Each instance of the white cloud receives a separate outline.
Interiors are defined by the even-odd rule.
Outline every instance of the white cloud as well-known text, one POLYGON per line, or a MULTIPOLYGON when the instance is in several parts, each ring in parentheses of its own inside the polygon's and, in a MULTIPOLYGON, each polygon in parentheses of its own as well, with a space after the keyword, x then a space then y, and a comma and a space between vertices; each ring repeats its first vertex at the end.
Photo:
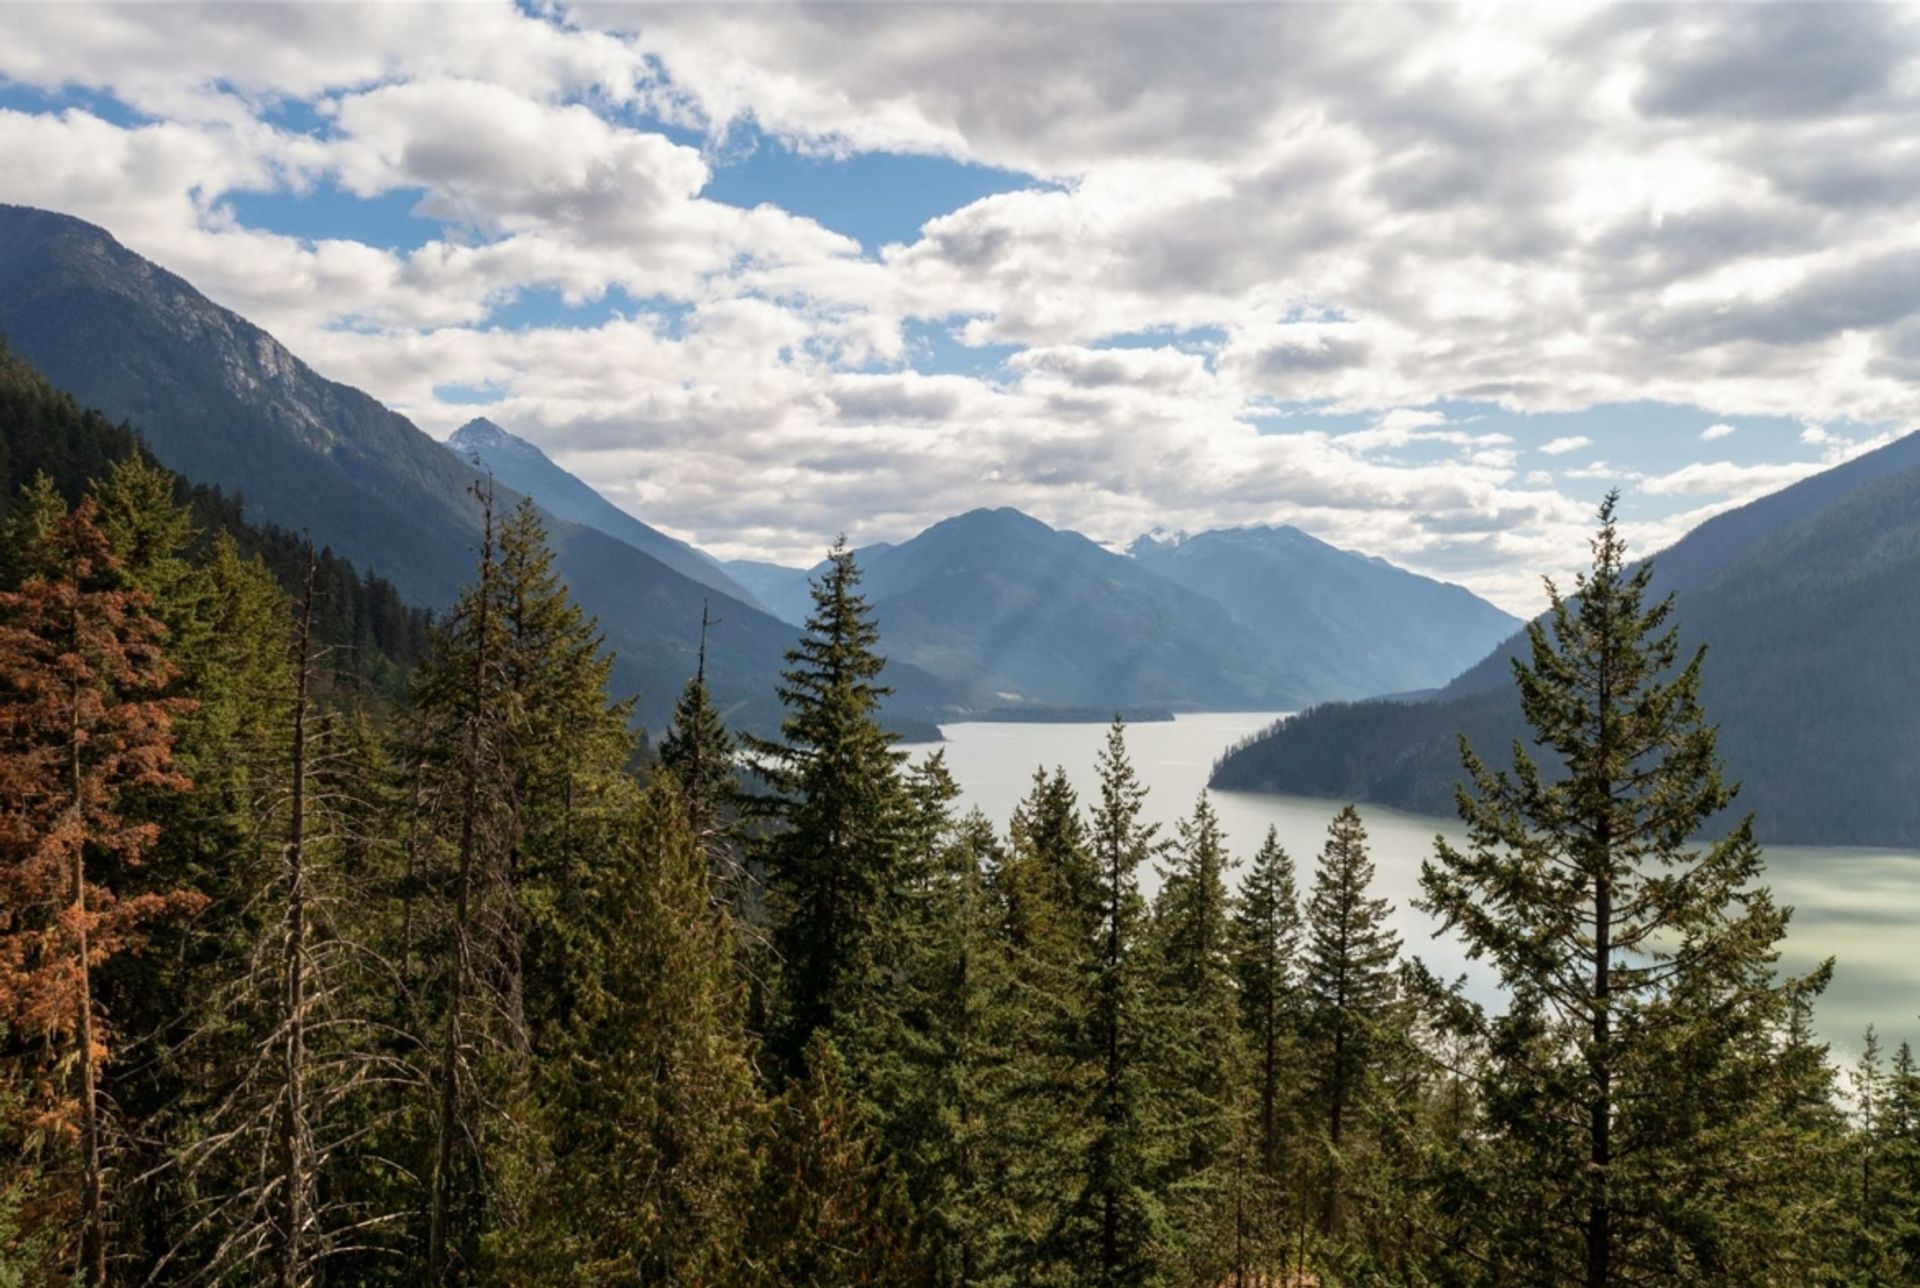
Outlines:
POLYGON ((1555 437, 1539 447, 1537 451, 1547 455, 1561 455, 1592 446, 1593 440, 1589 437, 1582 435, 1555 437))
POLYGON ((1823 469, 1825 465, 1820 461, 1749 464, 1719 461, 1693 463, 1666 474, 1648 479, 1640 485, 1645 492, 1656 495, 1719 495, 1744 500, 1777 490, 1823 469))
POLYGON ((1894 8, 1449 10, 1435 7, 933 6, 525 6, 501 1, 460 6, 241 5, 205 19, 171 6, 24 5, 11 14, 0 75, 22 85, 97 90, 135 112, 0 113, 0 196, 89 217, 277 332, 296 350, 444 431, 471 411, 435 400, 446 384, 500 389, 495 418, 527 432, 645 517, 730 552, 799 557, 843 525, 857 537, 897 537, 951 510, 991 499, 1117 539, 1159 520, 1189 528, 1277 519, 1530 603, 1533 569, 1579 557, 1586 508, 1557 491, 1562 480, 1640 477, 1602 430, 1544 443, 1548 456, 1590 447, 1621 463, 1518 474, 1511 437, 1431 410, 1454 401, 1549 412, 1644 400, 1699 407, 1711 417, 1802 416, 1819 463, 1743 459, 1690 465, 1642 482, 1646 497, 1744 497, 1864 449, 1908 416, 1920 370, 1920 101, 1914 13, 1894 8), (822 156, 877 149, 947 156, 1031 173, 1036 184, 941 213, 879 253, 772 203, 744 210, 707 195, 733 130, 755 128, 822 156), (369 196, 406 193, 443 228, 415 248, 280 235, 242 222, 238 196, 327 186, 369 196), (533 287, 585 302, 616 288, 684 310, 678 329, 636 315, 584 329, 497 330, 500 306, 533 287), (976 376, 927 372, 915 325, 1016 349, 1006 366, 976 376), (1114 337, 1207 328, 1206 346, 1112 347, 1114 337))

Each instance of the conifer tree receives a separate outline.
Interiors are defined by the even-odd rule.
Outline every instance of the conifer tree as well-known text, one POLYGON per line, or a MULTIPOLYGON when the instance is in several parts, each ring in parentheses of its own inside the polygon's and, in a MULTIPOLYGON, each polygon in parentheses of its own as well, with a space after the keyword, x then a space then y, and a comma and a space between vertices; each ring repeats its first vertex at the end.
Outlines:
POLYGON ((813 587, 814 607, 799 645, 789 652, 779 695, 787 709, 780 741, 751 740, 757 768, 774 792, 757 805, 777 826, 762 848, 781 989, 780 1009, 768 1045, 778 1068, 794 1072, 813 1032, 858 1011, 872 979, 876 938, 893 915, 900 788, 894 737, 879 724, 878 705, 890 690, 877 681, 884 666, 870 609, 858 591, 860 574, 844 539, 831 552, 828 567, 813 587))
POLYGON ((1883 1238, 1890 1251, 1890 1282, 1912 1282, 1920 1278, 1920 1069, 1909 1043, 1902 1041, 1893 1058, 1883 1098, 1878 1150, 1886 1227, 1883 1238))
POLYGON ((1152 974, 1150 1044, 1157 1116, 1165 1122, 1157 1145, 1164 1158, 1157 1186, 1168 1194, 1178 1278, 1188 1282, 1216 1282, 1232 1270, 1248 1175, 1242 1155, 1241 1116, 1245 1073, 1237 997, 1230 953, 1231 919, 1224 873, 1230 861, 1217 816, 1203 791, 1190 818, 1181 821, 1154 905, 1148 948, 1152 974))
POLYGON ((433 788, 421 803, 430 811, 428 831, 445 837, 451 869, 439 883, 446 914, 432 1144, 427 1167, 427 1282, 443 1285, 476 1260, 490 1169, 488 1156, 498 1113, 484 1093, 486 1067, 518 1064, 512 1057, 525 1045, 516 1031, 510 948, 502 947, 515 930, 516 916, 506 882, 506 855, 511 846, 511 773, 504 752, 520 716, 503 681, 506 645, 500 616, 498 532, 490 484, 476 488, 483 522, 476 583, 464 594, 415 677, 413 709, 421 755, 428 760, 433 788))
POLYGON ((101 966, 142 946, 146 925, 163 914, 198 909, 204 899, 188 891, 121 892, 112 877, 139 864, 156 839, 155 828, 124 816, 125 801, 134 792, 185 791, 190 783, 171 765, 172 723, 191 707, 185 699, 160 697, 175 675, 164 650, 164 628, 151 614, 147 595, 120 588, 117 566, 90 499, 43 532, 47 544, 16 564, 35 571, 14 590, 0 593, 0 906, 8 910, 0 932, 0 1025, 37 1041, 55 1060, 42 1076, 49 1091, 39 1110, 52 1133, 74 1139, 78 1195, 66 1221, 79 1240, 78 1278, 91 1286, 107 1277, 107 1170, 102 1073, 112 1049, 93 981, 101 966))
POLYGON ((1155 1183, 1159 1156, 1147 1062, 1146 972, 1140 954, 1144 904, 1138 889, 1138 870, 1155 852, 1157 826, 1141 820, 1146 791, 1134 772, 1126 749, 1123 722, 1116 716, 1099 760, 1100 798, 1094 809, 1089 846, 1101 878, 1097 907, 1099 923, 1087 993, 1086 1050, 1096 1064, 1087 1113, 1091 1137, 1086 1148, 1079 1185, 1060 1234, 1085 1282, 1108 1288, 1153 1282, 1162 1275, 1169 1230, 1163 1196, 1155 1183))
POLYGON ((1648 602, 1650 563, 1631 569, 1615 521, 1617 494, 1602 503, 1591 565, 1568 600, 1549 582, 1550 613, 1529 627, 1529 655, 1513 662, 1523 712, 1549 764, 1516 746, 1512 773, 1494 771, 1463 747, 1471 787, 1458 795, 1471 840, 1464 848, 1442 842, 1423 872, 1424 903, 1498 971, 1512 1004, 1483 1031, 1492 1055, 1483 1097, 1505 1181, 1484 1216, 1502 1274, 1535 1282, 1639 1283, 1690 1267, 1713 1278, 1776 1274, 1785 1231, 1754 1208, 1781 1176, 1763 1163, 1779 1125, 1777 1041, 1796 993, 1772 969, 1787 916, 1758 884, 1763 862, 1749 818, 1710 844, 1692 839, 1733 800, 1699 696, 1703 650, 1684 660, 1671 622, 1672 600, 1648 602))
POLYGON ((872 1128, 849 1084, 846 1067, 826 1029, 815 1030, 803 1052, 799 1071, 775 1105, 762 1191, 754 1205, 757 1280, 771 1288, 835 1288, 856 1284, 911 1284, 921 1280, 910 1239, 911 1215, 902 1184, 886 1163, 872 1128))
POLYGON ((1009 850, 990 876, 1009 986, 999 1017, 1010 1038, 1005 1090, 994 1135, 1006 1150, 1004 1260, 1024 1283, 1070 1283, 1081 1271, 1081 1249, 1064 1236, 1093 1133, 1087 1111, 1104 1056, 1091 1042, 1087 1019, 1099 945, 1099 881, 1076 793, 1063 770, 1035 770, 1030 792, 1013 813, 1009 850))
MULTIPOLYGON (((668 733, 659 746, 660 762, 674 774, 686 799, 695 834, 710 851, 717 851, 724 845, 726 828, 739 803, 735 742, 713 702, 706 680, 706 650, 709 622, 704 604, 695 676, 690 679, 677 702, 668 733)), ((716 864, 730 880, 740 877, 731 864, 716 864)))
POLYGON ((1321 856, 1307 913, 1309 930, 1303 985, 1312 1054, 1308 1072, 1319 1115, 1317 1129, 1326 1150, 1322 1215, 1324 1233, 1338 1235, 1344 1220, 1349 1164, 1346 1156, 1357 1115, 1371 1093, 1375 1059, 1385 1048, 1384 1036, 1398 997, 1396 974, 1399 940, 1387 926, 1388 901, 1370 894, 1375 869, 1368 852, 1366 832, 1356 809, 1349 804, 1332 820, 1321 856))
POLYGON ((1294 866, 1271 826, 1243 877, 1234 911, 1231 940, 1243 1038, 1248 1055, 1248 1100, 1258 1177, 1248 1242, 1267 1264, 1283 1263, 1286 1240, 1285 1202, 1305 1199, 1297 1177, 1299 1124, 1296 1111, 1300 1101, 1302 928, 1294 866))
POLYGON ((913 1202, 929 1273, 938 1284, 965 1285, 989 1282, 1009 1260, 1004 1232, 1013 1214, 1002 1181, 1011 1158, 1000 1133, 1007 1122, 1009 1038, 1003 1023, 1009 984, 1006 956, 999 935, 1000 913, 988 886, 987 871, 998 863, 999 845, 991 824, 977 811, 954 823, 949 807, 958 790, 937 752, 909 775, 907 820, 903 830, 903 906, 899 981, 890 1003, 900 1020, 898 1059, 883 1072, 896 1085, 875 1088, 872 1097, 886 1116, 886 1134, 913 1202))
POLYGON ((705 860, 678 789, 663 779, 614 819, 588 822, 596 846, 608 847, 614 857, 591 868, 584 966, 564 1032, 554 1035, 535 1074, 543 1132, 554 1144, 554 1165, 542 1175, 527 1232, 514 1236, 503 1258, 506 1275, 538 1283, 737 1283, 749 1261, 747 1235, 758 1182, 754 1149, 764 1121, 752 1067, 727 915, 710 897, 705 860))
POLYGON ((446 865, 437 880, 444 927, 438 1094, 428 1210, 429 1279, 437 1283, 480 1264, 482 1232, 517 1230, 545 1159, 528 1100, 532 1062, 544 1032, 562 1027, 571 1000, 589 852, 581 843, 586 815, 614 790, 630 752, 629 703, 610 701, 605 687, 611 664, 595 624, 572 601, 554 570, 537 511, 525 501, 502 523, 494 515, 490 483, 476 488, 483 526, 476 581, 462 596, 415 678, 413 753, 421 765, 426 839, 446 865))

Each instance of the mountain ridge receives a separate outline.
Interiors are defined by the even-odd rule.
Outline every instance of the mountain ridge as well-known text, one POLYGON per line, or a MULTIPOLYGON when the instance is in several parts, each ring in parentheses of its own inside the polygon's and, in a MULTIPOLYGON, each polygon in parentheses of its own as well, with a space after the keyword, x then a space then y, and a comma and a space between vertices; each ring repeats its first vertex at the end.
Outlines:
MULTIPOLYGON (((432 609, 448 605, 471 572, 478 518, 469 489, 478 476, 438 442, 361 390, 323 378, 258 326, 209 300, 188 282, 126 249, 104 229, 55 212, 0 204, 0 328, 15 351, 80 402, 135 426, 160 461, 191 481, 219 487, 242 498, 250 513, 329 545, 356 566, 391 581, 409 602, 432 609)), ((702 604, 716 592, 604 532, 549 515, 547 524, 558 570, 599 623, 618 659, 614 681, 621 692, 639 692, 642 720, 660 728, 694 663, 702 604)), ((774 686, 794 629, 748 603, 728 599, 725 626, 710 639, 707 671, 718 700, 737 724, 770 730, 781 717, 774 686)), ((917 736, 928 736, 934 718, 966 710, 967 698, 951 685, 904 664, 888 671, 896 692, 888 717, 917 736)))
MULTIPOLYGON (((1654 595, 1676 594, 1674 619, 1684 649, 1705 645, 1704 706, 1721 727, 1721 748, 1731 778, 1744 784, 1737 809, 1760 809, 1764 838, 1781 843, 1920 846, 1920 652, 1907 643, 1920 636, 1920 434, 1910 436, 1707 522, 1652 558, 1654 595)), ((1523 645, 1512 638, 1425 701, 1334 703, 1302 713, 1221 758, 1212 780, 1214 787, 1359 800, 1438 815, 1450 813, 1461 733, 1495 768, 1508 764, 1514 739, 1527 737, 1507 662, 1523 645)))
POLYGON ((617 506, 592 487, 553 461, 535 444, 484 417, 475 417, 456 429, 445 445, 463 460, 475 461, 512 490, 532 498, 545 512, 595 529, 648 555, 677 572, 716 591, 765 612, 771 612, 752 592, 728 575, 721 563, 685 541, 669 536, 617 506))

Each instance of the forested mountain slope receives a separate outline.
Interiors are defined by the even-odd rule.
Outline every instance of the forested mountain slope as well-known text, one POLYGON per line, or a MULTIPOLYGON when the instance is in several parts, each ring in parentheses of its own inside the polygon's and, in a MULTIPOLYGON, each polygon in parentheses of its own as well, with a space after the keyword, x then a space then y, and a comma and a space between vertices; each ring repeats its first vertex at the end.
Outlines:
POLYGON ((1136 560, 1173 581, 1219 602, 1304 676, 1312 700, 1348 699, 1411 691, 1440 685, 1483 656, 1519 626, 1519 620, 1461 587, 1414 574, 1382 560, 1342 550, 1289 526, 1258 526, 1205 532, 1174 541, 1142 536, 1130 549, 1136 560))
MULTIPOLYGON (((364 392, 323 378, 256 326, 205 298, 185 281, 126 249, 103 230, 71 217, 24 207, 0 206, 0 335, 56 385, 110 417, 131 421, 160 461, 189 478, 243 497, 249 513, 328 545, 358 566, 389 579, 409 601, 435 609, 449 604, 471 568, 479 515, 468 490, 477 476, 439 443, 364 392)), ((547 525, 560 571, 601 626, 618 658, 614 686, 640 695, 640 717, 658 728, 694 664, 702 605, 716 593, 618 539, 556 518, 547 525)), ((748 604, 729 601, 709 644, 708 675, 713 692, 737 724, 767 729, 778 716, 771 688, 794 629, 748 604)), ((925 733, 927 719, 962 705, 951 686, 902 666, 888 675, 898 692, 889 710, 897 725, 925 733)))
MULTIPOLYGON (((45 477, 70 505, 77 502, 92 481, 106 477, 117 463, 137 455, 152 460, 132 431, 84 409, 0 342, 0 519, 4 519, 25 489, 45 477)), ((328 548, 315 551, 315 635, 333 649, 328 669, 360 676, 391 693, 400 689, 405 672, 426 653, 430 618, 424 610, 405 604, 391 584, 378 576, 364 575, 328 548)), ((307 574, 307 544, 303 538, 284 529, 247 521, 240 504, 214 488, 175 478, 175 499, 190 505, 198 530, 195 553, 202 555, 216 534, 231 538, 242 555, 260 557, 289 595, 297 594, 307 574)))
POLYGON ((480 464, 504 485, 532 499, 551 515, 596 529, 655 558, 673 570, 720 593, 766 611, 753 593, 727 574, 721 563, 698 549, 651 527, 603 497, 600 493, 550 459, 538 446, 481 417, 460 426, 446 443, 461 461, 480 464))
MULTIPOLYGON (((1654 559, 1656 592, 1675 592, 1682 642, 1708 645, 1704 700, 1722 726, 1721 746, 1731 775, 1743 783, 1741 806, 1762 811, 1767 839, 1783 843, 1920 845, 1920 509, 1920 437, 1912 436, 1709 522, 1654 559)), ((1427 701, 1326 705, 1229 754, 1215 772, 1214 786, 1357 799, 1435 813, 1451 812, 1453 783, 1460 775, 1456 735, 1464 733, 1483 756, 1501 765, 1524 730, 1507 660, 1518 643, 1512 641, 1427 701)))

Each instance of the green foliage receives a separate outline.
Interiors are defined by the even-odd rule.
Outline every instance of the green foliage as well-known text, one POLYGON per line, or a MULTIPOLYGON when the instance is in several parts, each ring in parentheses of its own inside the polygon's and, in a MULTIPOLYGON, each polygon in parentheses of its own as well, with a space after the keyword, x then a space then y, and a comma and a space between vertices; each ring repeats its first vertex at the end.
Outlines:
POLYGON ((1322 1228, 1329 1236, 1341 1235, 1355 1160, 1372 1143, 1355 1127, 1376 1107, 1381 1061, 1394 1037, 1391 1026, 1398 1008, 1398 939, 1386 925, 1388 902, 1369 893, 1375 869, 1367 850, 1365 830, 1355 807, 1344 806, 1329 827, 1307 911, 1308 935, 1302 981, 1308 1049, 1307 1082, 1315 1119, 1313 1130, 1324 1153, 1322 1228))
POLYGON ((1156 1148, 1162 1158, 1156 1181, 1168 1196, 1172 1273, 1181 1282, 1218 1282, 1236 1268, 1233 1218, 1246 1208, 1249 1166, 1244 1115, 1246 1066, 1231 949, 1233 928, 1224 873, 1229 860, 1217 817, 1203 793, 1190 819, 1182 821, 1156 896, 1146 950, 1150 977, 1150 1058, 1155 1086, 1156 1148))
POLYGON ((1788 917, 1758 884, 1762 859, 1748 818, 1711 846, 1688 841, 1732 800, 1699 699, 1703 652, 1681 663, 1668 600, 1648 604, 1649 565, 1628 571, 1609 498, 1601 507, 1592 566, 1570 602, 1551 586, 1548 621, 1529 626, 1531 659, 1513 665, 1527 722, 1566 770, 1552 779, 1519 747, 1513 773, 1495 772, 1464 750, 1474 789, 1458 799, 1472 839, 1465 850, 1441 842, 1422 875, 1426 905, 1496 967, 1513 1000, 1506 1013, 1479 1027, 1490 1053, 1483 1098, 1495 1172, 1484 1220, 1492 1264, 1517 1277, 1610 1284, 1694 1272, 1743 1280, 1772 1276, 1794 1261, 1797 1232, 1761 1215, 1779 1209, 1783 1176, 1766 1162, 1796 1138, 1772 1108, 1793 1088, 1776 1053, 1798 991, 1773 971, 1788 917))
MULTIPOLYGON (((1063 770, 1037 771, 1004 836, 961 799, 943 755, 907 767, 881 720, 881 647, 850 552, 836 548, 785 676, 782 739, 746 744, 770 796, 739 795, 735 748, 698 663, 654 765, 640 759, 606 639, 573 598, 531 505, 496 520, 485 492, 476 572, 396 705, 331 665, 330 563, 312 556, 316 640, 304 645, 274 551, 94 421, 65 412, 0 360, 0 416, 39 416, 67 432, 0 435, 7 468, 49 469, 10 501, 0 533, 0 578, 58 572, 48 549, 83 493, 99 519, 100 594, 149 602, 173 660, 174 756, 194 790, 118 794, 138 865, 93 855, 103 893, 132 904, 162 892, 198 914, 142 928, 93 978, 115 1032, 109 1265, 130 1282, 1027 1285, 1658 1283, 1893 1284, 1920 1280, 1920 1074, 1911 1051, 1868 1043, 1842 1084, 1810 1018, 1827 971, 1782 981, 1773 965, 1788 918, 1765 894, 1750 823, 1708 846, 1690 840, 1730 800, 1699 694, 1703 681, 1604 519, 1593 572, 1534 635, 1518 676, 1522 709, 1558 765, 1499 772, 1469 756, 1471 843, 1429 864, 1423 894, 1507 984, 1501 1011, 1487 1014, 1399 954, 1355 807, 1334 817, 1304 912, 1293 864, 1270 831, 1228 896, 1229 845, 1204 795, 1168 844, 1158 839, 1116 720, 1087 812, 1063 770), (1595 1275, 1587 1248, 1597 1200, 1608 1214, 1612 1259, 1595 1275), (1147 862, 1161 875, 1150 911, 1139 886, 1147 862)), ((80 1207, 74 1134, 42 1105, 67 1070, 14 1033, 0 1037, 0 1285, 60 1282, 80 1207)), ((28 763, 0 803, 0 837, 47 799, 28 763)), ((49 923, 56 901, 37 894, 0 924, 49 923)))
POLYGON ((755 1148, 764 1118, 744 1028, 741 987, 733 962, 733 932, 710 896, 707 869, 679 791, 663 780, 618 814, 586 826, 604 857, 592 864, 583 903, 586 922, 571 1011, 545 1043, 532 1094, 552 1161, 539 1176, 525 1232, 509 1234, 498 1257, 507 1276, 538 1283, 725 1283, 748 1261, 747 1235, 758 1184, 755 1148))
POLYGON ((836 1288, 856 1284, 911 1284, 921 1280, 913 1259, 911 1213, 902 1184, 887 1164, 849 1082, 845 1061, 826 1031, 810 1035, 798 1073, 775 1105, 764 1183, 754 1205, 756 1274, 742 1275, 749 1282, 804 1288, 836 1288))
POLYGON ((894 738, 878 722, 878 706, 889 690, 877 681, 884 664, 870 610, 858 590, 861 575, 843 542, 833 550, 827 570, 814 586, 814 612, 797 647, 790 651, 779 694, 788 711, 779 741, 752 740, 757 768, 775 794, 758 802, 759 811, 779 826, 760 848, 771 906, 772 942, 779 964, 781 1003, 769 1045, 780 1066, 794 1071, 814 1032, 862 1010, 865 991, 876 982, 876 950, 896 911, 893 900, 901 798, 894 738))

